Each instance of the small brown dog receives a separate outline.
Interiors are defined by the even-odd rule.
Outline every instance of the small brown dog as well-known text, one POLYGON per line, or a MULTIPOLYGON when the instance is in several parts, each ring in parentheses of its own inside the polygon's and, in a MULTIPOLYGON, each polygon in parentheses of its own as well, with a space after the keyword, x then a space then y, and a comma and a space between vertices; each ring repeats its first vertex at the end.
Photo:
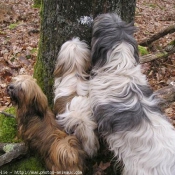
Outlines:
POLYGON ((56 122, 54 114, 51 111, 48 106, 48 102, 46 97, 39 86, 37 84, 35 80, 31 76, 25 75, 20 75, 13 79, 15 80, 7 87, 7 92, 11 98, 12 104, 17 106, 17 120, 19 131, 20 136, 29 147, 29 148, 37 150, 42 157, 45 161, 46 166, 48 170, 56 172, 65 171, 73 174, 78 171, 83 171, 83 165, 85 154, 81 147, 81 146, 78 140, 75 136, 69 136, 64 132, 59 129, 60 128, 56 122))

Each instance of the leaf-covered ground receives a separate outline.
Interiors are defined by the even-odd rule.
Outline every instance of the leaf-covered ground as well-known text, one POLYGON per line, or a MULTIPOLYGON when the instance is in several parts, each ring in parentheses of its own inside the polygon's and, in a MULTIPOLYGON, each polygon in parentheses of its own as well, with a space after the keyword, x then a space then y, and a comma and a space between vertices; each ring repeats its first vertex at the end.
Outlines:
POLYGON ((0 111, 10 104, 9 99, 6 95, 5 90, 7 84, 11 81, 11 77, 15 76, 19 74, 28 74, 33 75, 34 64, 36 60, 37 53, 37 49, 39 37, 39 27, 40 23, 39 14, 39 9, 33 8, 32 0, 1 0, 0 5, 0 63, 0 111))
MULTIPOLYGON (((137 3, 136 14, 135 19, 135 23, 139 30, 138 31, 135 36, 138 42, 139 42, 166 28, 171 25, 175 25, 175 1, 173 0, 138 0, 137 3)), ((175 54, 172 55, 165 59, 159 59, 143 65, 144 71, 153 90, 156 90, 164 87, 175 81, 175 54)), ((150 53, 154 53, 158 51, 162 51, 166 45, 172 41, 173 40, 175 40, 175 33, 171 34, 169 34, 162 38, 154 42, 153 42, 152 46, 149 51, 150 53)), ((171 122, 175 123, 175 103, 172 103, 166 110, 165 108, 165 112, 173 121, 171 122)))
MULTIPOLYGON (((6 94, 5 91, 7 85, 11 80, 12 77, 21 74, 28 74, 32 75, 37 54, 37 49, 39 38, 40 20, 39 13, 39 9, 33 7, 33 0, 1 0, 0 5, 0 74, 0 110, 5 109, 10 103, 9 99, 6 94)), ((138 28, 138 30, 135 36, 138 42, 143 40, 171 25, 175 23, 175 0, 138 0, 136 9, 135 24, 138 28)), ((161 59, 150 62, 143 65, 144 71, 148 78, 150 84, 154 90, 156 90, 168 85, 170 82, 175 81, 175 54, 170 56, 166 59, 161 59)), ((161 50, 172 40, 175 39, 175 33, 166 36, 153 43, 153 45, 149 51, 151 53, 161 50)), ((165 111, 171 118, 175 113, 175 104, 173 104, 165 111)))

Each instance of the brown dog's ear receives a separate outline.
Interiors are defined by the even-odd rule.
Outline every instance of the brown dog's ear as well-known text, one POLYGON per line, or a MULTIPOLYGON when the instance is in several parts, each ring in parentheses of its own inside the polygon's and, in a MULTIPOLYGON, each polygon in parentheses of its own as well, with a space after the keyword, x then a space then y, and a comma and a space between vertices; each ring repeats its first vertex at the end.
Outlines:
POLYGON ((58 65, 60 66, 56 65, 53 75, 55 76, 53 77, 62 77, 64 72, 64 71, 63 68, 64 70, 64 65, 58 65))
POLYGON ((40 88, 39 87, 37 91, 36 89, 36 92, 34 96, 33 103, 33 105, 32 105, 34 108, 36 113, 39 117, 43 118, 48 108, 48 103, 47 98, 43 92, 42 92, 40 88))

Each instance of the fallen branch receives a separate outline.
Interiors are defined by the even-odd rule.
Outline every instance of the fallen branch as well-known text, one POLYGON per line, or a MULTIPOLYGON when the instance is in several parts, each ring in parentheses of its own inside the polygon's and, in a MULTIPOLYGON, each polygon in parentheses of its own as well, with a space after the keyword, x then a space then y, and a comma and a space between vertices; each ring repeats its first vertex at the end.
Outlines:
POLYGON ((174 33, 175 31, 175 25, 171 25, 173 26, 170 26, 163 30, 158 33, 157 33, 149 38, 144 40, 139 43, 139 45, 144 46, 148 46, 153 42, 157 40, 162 37, 163 37, 168 34, 174 33))
POLYGON ((175 46, 171 51, 167 52, 166 51, 162 52, 158 52, 154 54, 150 54, 146 55, 140 57, 140 61, 141 65, 143 63, 149 62, 153 60, 162 58, 166 58, 170 55, 174 53, 175 53, 175 46))
POLYGON ((0 156, 0 166, 1 166, 12 161, 14 159, 18 157, 26 154, 27 152, 27 148, 24 143, 0 143, 0 150, 6 153, 4 153, 4 154, 0 156))

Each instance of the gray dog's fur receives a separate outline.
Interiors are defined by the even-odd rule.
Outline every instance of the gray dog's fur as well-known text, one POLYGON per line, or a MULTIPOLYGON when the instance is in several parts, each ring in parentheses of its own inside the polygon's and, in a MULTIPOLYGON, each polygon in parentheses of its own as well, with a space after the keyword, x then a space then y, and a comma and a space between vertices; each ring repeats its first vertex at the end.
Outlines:
POLYGON ((90 92, 91 108, 98 125, 98 130, 108 143, 110 150, 114 152, 114 156, 120 161, 122 161, 124 166, 123 175, 173 175, 173 171, 175 170, 175 130, 161 111, 158 106, 158 102, 148 84, 145 75, 141 74, 141 69, 139 63, 139 59, 137 43, 133 36, 135 29, 133 23, 127 24, 120 19, 116 14, 101 14, 94 21, 93 27, 92 50, 92 76, 90 82, 90 92))

